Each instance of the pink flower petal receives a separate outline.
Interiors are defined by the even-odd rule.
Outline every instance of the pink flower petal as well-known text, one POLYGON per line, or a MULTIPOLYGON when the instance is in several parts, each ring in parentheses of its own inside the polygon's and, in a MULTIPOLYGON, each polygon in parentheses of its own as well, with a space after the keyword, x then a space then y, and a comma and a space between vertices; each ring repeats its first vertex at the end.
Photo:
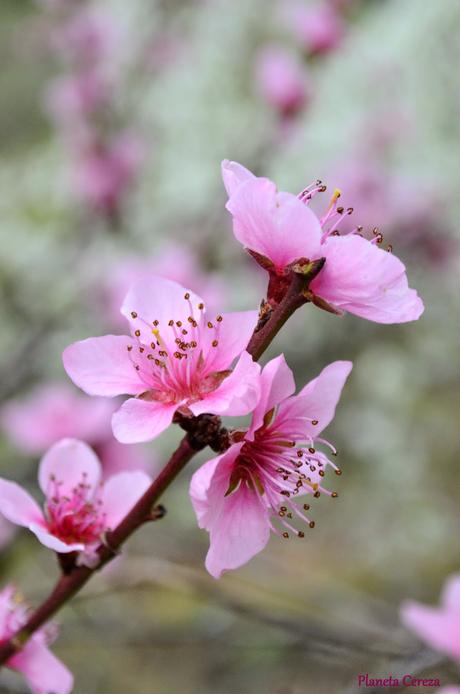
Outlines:
POLYGON ((151 484, 151 478, 145 473, 141 471, 134 471, 130 472, 122 472, 111 477, 104 485, 101 497, 106 518, 106 524, 108 528, 114 529, 122 519, 132 508, 141 497, 151 484))
POLYGON ((83 483, 95 490, 100 481, 101 475, 101 465, 93 450, 84 442, 73 439, 63 439, 52 446, 42 459, 39 466, 39 481, 40 487, 46 496, 53 496, 56 481, 59 485, 59 494, 72 496, 74 488, 83 483))
POLYGON ((27 528, 35 535, 42 545, 59 553, 68 553, 76 551, 79 552, 85 550, 85 545, 82 543, 66 543, 61 540, 52 534, 43 527, 32 522, 27 528))
POLYGON ((229 196, 233 195, 233 194, 241 184, 250 179, 254 179, 256 177, 247 168, 236 162, 227 160, 223 160, 221 164, 221 168, 224 185, 229 196))
POLYGON ((66 372, 76 385, 90 395, 98 395, 111 397, 122 394, 140 394, 148 388, 140 379, 129 357, 127 347, 133 344, 133 340, 127 336, 119 336, 107 335, 107 336, 91 338, 72 344, 64 350, 63 361, 66 372))
POLYGON ((457 611, 459 614, 459 623, 460 621, 460 574, 454 574, 447 579, 442 592, 441 599, 442 606, 447 610, 457 611))
POLYGON ((451 612, 445 612, 441 609, 429 607, 412 601, 407 601, 402 605, 400 614, 403 624, 414 632, 433 648, 441 652, 447 653, 455 659, 460 661, 460 617, 459 613, 451 612))
POLYGON ((243 311, 223 314, 220 324, 214 320, 209 321, 215 326, 218 326, 217 331, 210 329, 205 329, 202 349, 204 358, 206 363, 206 373, 210 373, 227 369, 231 365, 235 358, 241 354, 246 347, 257 324, 258 318, 258 311, 243 311), (217 339, 218 345, 215 347, 212 346, 212 342, 217 339))
POLYGON ((352 367, 351 362, 335 362, 323 370, 319 376, 308 384, 299 394, 284 401, 278 409, 275 422, 276 428, 283 431, 283 435, 293 440, 303 439, 306 434, 314 437, 319 435, 324 428, 332 421, 342 388, 348 374, 352 367), (313 421, 319 422, 314 426, 313 421))
POLYGON ((228 452, 209 462, 194 474, 190 488, 191 499, 200 525, 210 531, 210 546, 206 560, 206 568, 213 577, 219 578, 224 571, 237 568, 245 563, 264 548, 268 541, 270 533, 268 514, 256 493, 243 484, 232 494, 225 496, 229 483, 233 464, 243 444, 238 444, 231 447, 228 452))
POLYGON ((13 482, 0 478, 0 511, 4 517, 12 523, 22 526, 28 527, 32 522, 43 526, 44 522, 43 514, 40 508, 33 498, 19 485, 13 482))
POLYGON ((204 396, 199 401, 189 404, 189 408, 195 416, 205 412, 231 416, 242 416, 253 410, 260 397, 260 367, 247 352, 243 352, 233 371, 221 384, 217 389, 204 396))
POLYGON ((122 443, 137 443, 152 440, 168 428, 172 421, 174 413, 181 403, 174 403, 172 404, 129 398, 112 417, 112 425, 114 434, 118 441, 122 443))
POLYGON ((261 373, 261 394, 259 402, 254 410, 252 419, 251 426, 246 437, 249 441, 254 439, 253 433, 262 425, 266 413, 292 394, 295 390, 295 383, 293 375, 285 360, 284 355, 280 355, 266 364, 261 373))
POLYGON ((33 637, 21 650, 8 661, 8 666, 22 674, 27 680, 33 694, 69 694, 73 687, 73 676, 67 668, 47 647, 43 639, 33 637))
POLYGON ((209 530, 212 521, 213 511, 211 500, 208 495, 212 479, 215 471, 221 460, 224 459, 224 465, 229 477, 231 466, 240 452, 243 442, 232 446, 227 452, 210 460, 205 463, 193 474, 190 485, 189 492, 191 500, 197 519, 198 525, 200 528, 209 530))
POLYGON ((319 375, 305 386, 298 395, 290 398, 280 405, 277 415, 276 422, 280 424, 284 420, 291 420, 297 417, 302 420, 300 429, 314 436, 318 435, 327 427, 334 417, 336 407, 346 380, 352 368, 352 363, 347 361, 336 361, 324 368, 319 375), (317 420, 318 424, 314 425, 304 419, 317 420))
POLYGON ((210 533, 210 547, 206 559, 206 568, 214 578, 219 578, 224 571, 238 568, 246 563, 264 548, 268 542, 270 534, 270 526, 267 512, 262 505, 257 495, 244 484, 237 491, 224 499, 223 507, 219 516, 215 521, 210 533))
POLYGON ((326 257, 325 266, 309 286, 314 293, 339 308, 367 319, 382 323, 400 323, 418 319, 424 310, 424 306, 416 291, 409 288, 404 265, 397 257, 355 234, 343 236, 330 236, 322 246, 322 255, 326 257))
POLYGON ((229 200, 226 207, 234 217, 233 230, 236 238, 247 248, 257 252, 270 259, 278 271, 282 271, 286 265, 301 257, 312 259, 320 257, 321 227, 315 214, 295 196, 288 193, 278 193, 275 184, 266 178, 255 178, 239 186, 229 200))
POLYGON ((139 280, 133 285, 127 295, 122 305, 121 312, 129 321, 133 332, 139 329, 141 342, 149 345, 152 340, 152 329, 157 328, 161 337, 174 352, 177 348, 174 341, 175 336, 168 325, 171 320, 180 321, 186 326, 191 313, 190 304, 191 304, 195 318, 199 318, 201 311, 197 306, 204 302, 200 297, 176 282, 157 276, 153 276, 139 280), (189 301, 184 298, 187 293, 189 297, 189 301), (154 321, 158 321, 158 325, 154 325, 154 321))

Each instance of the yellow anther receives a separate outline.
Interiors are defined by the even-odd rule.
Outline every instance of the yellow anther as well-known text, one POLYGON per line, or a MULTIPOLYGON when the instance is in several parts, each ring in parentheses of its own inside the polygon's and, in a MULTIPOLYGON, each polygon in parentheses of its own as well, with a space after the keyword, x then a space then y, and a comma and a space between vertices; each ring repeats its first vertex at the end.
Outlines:
POLYGON ((327 212, 328 211, 334 206, 337 201, 341 196, 341 190, 337 188, 335 188, 330 200, 327 212))

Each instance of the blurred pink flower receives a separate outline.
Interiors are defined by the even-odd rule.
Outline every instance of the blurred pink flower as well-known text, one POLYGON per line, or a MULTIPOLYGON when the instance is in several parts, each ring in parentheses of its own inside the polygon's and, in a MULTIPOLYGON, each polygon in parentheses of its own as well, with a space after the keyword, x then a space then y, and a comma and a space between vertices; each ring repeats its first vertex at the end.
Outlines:
POLYGON ((224 301, 225 289, 223 283, 215 273, 205 273, 200 266, 197 256, 186 246, 177 242, 171 242, 159 248, 155 254, 147 258, 139 256, 124 256, 123 259, 113 264, 107 275, 104 290, 106 304, 109 314, 110 323, 117 326, 121 323, 125 326, 125 319, 120 312, 120 307, 130 287, 137 281, 141 279, 147 279, 153 275, 161 276, 174 281, 184 286, 194 285, 202 295, 206 296, 208 310, 215 310, 224 301))
POLYGON ((95 550, 103 538, 105 532, 116 527, 150 485, 150 477, 142 471, 122 472, 112 476, 105 483, 101 484, 101 465, 95 453, 83 442, 73 439, 63 439, 52 446, 39 463, 39 485, 45 496, 44 512, 33 499, 19 484, 0 478, 0 511, 10 522, 29 529, 43 545, 60 553, 79 552, 79 563, 91 565, 94 560, 95 550))
POLYGON ((98 63, 111 60, 117 52, 121 38, 121 32, 111 13, 90 9, 78 12, 68 21, 58 26, 51 38, 52 45, 65 61, 76 66, 86 65, 93 66, 98 63))
POLYGON ((147 67, 154 71, 163 72, 174 66, 187 55, 187 45, 183 34, 176 34, 164 28, 158 31, 153 35, 146 48, 146 54, 145 58, 147 67))
POLYGON ((90 399, 84 397, 66 384, 50 383, 37 388, 24 398, 12 400, 3 407, 1 414, 1 422, 4 432, 16 447, 24 453, 34 455, 43 453, 54 443, 61 438, 72 437, 84 439, 91 444, 104 440, 110 436, 110 419, 114 409, 113 404, 104 399, 90 399))
POLYGON ((123 196, 133 183, 140 169, 143 159, 143 144, 139 138, 130 132, 121 132, 112 141, 104 144, 96 144, 76 151, 73 175, 74 184, 77 195, 85 201, 90 207, 109 218, 117 216, 123 196))
POLYGON ((256 404, 259 394, 259 367, 244 350, 257 323, 258 311, 230 313, 212 319, 207 313, 202 299, 175 282, 158 277, 152 277, 147 280, 141 280, 131 288, 122 307, 122 313, 129 321, 133 337, 108 335, 84 340, 67 347, 63 354, 64 367, 72 380, 88 394, 112 397, 121 394, 139 396, 127 400, 112 418, 113 431, 117 439, 123 443, 133 443, 154 439, 170 425, 176 410, 195 415, 207 412, 216 414, 239 415, 247 414, 256 404), (232 363, 239 356, 238 361, 233 371, 229 370, 232 363))
POLYGON ((340 13, 331 3, 323 2, 310 6, 300 0, 287 0, 282 7, 282 15, 287 26, 306 52, 313 55, 320 54, 325 54, 336 49, 342 41, 346 31, 346 25, 340 13))
MULTIPOLYGON (((6 666, 20 673, 24 676, 32 694, 48 694, 52 692, 56 694, 69 694, 73 687, 73 679, 72 675, 65 665, 51 652, 48 646, 54 639, 57 634, 55 624, 34 633, 20 650, 6 662, 6 666)), ((28 616, 28 610, 26 604, 18 602, 16 588, 9 584, 0 593, 0 642, 13 636, 15 632, 26 624, 28 616)))
POLYGON ((26 397, 10 401, 0 411, 0 424, 5 434, 15 447, 28 456, 42 454, 52 445, 62 438, 75 438, 84 440, 94 448, 101 460, 105 478, 121 470, 150 469, 153 464, 147 460, 146 453, 137 446, 126 446, 113 439, 110 421, 118 405, 103 398, 86 398, 64 383, 50 383, 38 387, 26 397))
MULTIPOLYGON (((336 181, 345 198, 352 200, 359 211, 359 220, 365 231, 372 230, 375 226, 377 220, 386 237, 393 244, 398 244, 398 248, 407 248, 417 259, 435 265, 442 265, 448 262, 454 244, 443 224, 442 229, 435 209, 441 204, 435 185, 427 186, 402 175, 388 173, 375 161, 375 157, 359 157, 359 159, 352 158, 335 167, 330 176, 332 180, 336 181)), ((347 216, 341 224, 341 232, 352 231, 354 227, 352 217, 347 216)))
POLYGON ((45 96, 45 107, 57 125, 65 130, 70 130, 75 142, 75 135, 74 130, 76 126, 84 126, 89 127, 84 121, 96 111, 107 104, 112 93, 110 83, 97 72, 93 70, 60 78, 52 83, 45 96))
POLYGON ((294 54, 288 51, 281 46, 274 44, 263 47, 256 59, 256 67, 255 71, 256 87, 263 99, 267 102, 284 118, 292 117, 301 110, 309 99, 311 94, 311 87, 307 71, 296 58, 294 54))
POLYGON ((407 601, 402 604, 400 612, 401 621, 408 628, 416 633, 423 641, 436 650, 446 654, 460 662, 460 574, 454 574, 448 578, 442 592, 441 599, 441 606, 437 608, 424 605, 414 601, 407 601))
POLYGON ((398 323, 417 319, 423 311, 423 304, 415 291, 409 288, 404 265, 399 259, 376 246, 381 239, 379 234, 370 241, 361 236, 358 228, 349 234, 341 235, 338 228, 353 208, 346 210, 337 204, 341 192, 335 192, 324 215, 320 220, 308 205, 311 199, 325 188, 320 181, 303 190, 298 196, 277 190, 276 185, 267 178, 257 178, 249 171, 235 162, 224 161, 222 165, 223 178, 229 197, 226 207, 233 216, 233 230, 236 238, 256 256, 274 279, 281 282, 287 267, 298 260, 310 261, 325 258, 325 265, 309 286, 313 302, 327 302, 332 310, 346 311, 379 323, 398 323))
MULTIPOLYGON (((210 546, 206 561, 206 568, 215 578, 219 578, 223 571, 240 567, 266 546, 271 531, 286 538, 292 533, 303 538, 304 532, 295 528, 290 521, 294 516, 313 527, 314 523, 303 513, 293 497, 324 492, 330 495, 321 485, 325 469, 329 465, 338 470, 324 453, 316 449, 317 443, 324 443, 335 451, 331 444, 318 436, 332 420, 343 387, 352 367, 351 362, 334 362, 328 366, 296 396, 292 396, 295 386, 292 372, 281 355, 268 363, 261 373, 261 397, 253 413, 251 425, 241 441, 232 445, 228 451, 204 464, 192 477, 190 493, 199 526, 210 532, 210 546), (271 523, 275 517, 281 525, 283 533, 271 523)), ((303 504, 303 510, 309 510, 308 504, 303 504)))

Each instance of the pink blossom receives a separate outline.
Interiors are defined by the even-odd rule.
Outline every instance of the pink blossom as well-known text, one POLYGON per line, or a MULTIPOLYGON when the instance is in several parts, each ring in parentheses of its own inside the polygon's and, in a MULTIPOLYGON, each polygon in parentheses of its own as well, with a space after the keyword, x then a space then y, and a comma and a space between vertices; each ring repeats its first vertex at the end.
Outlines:
POLYGON ((116 24, 112 15, 105 12, 92 9, 77 13, 68 21, 58 27, 52 38, 52 45, 67 62, 78 65, 87 65, 91 66, 113 58, 116 53, 121 37, 120 27, 116 24))
POLYGON ((163 73, 174 66, 180 61, 185 58, 188 53, 188 48, 185 38, 183 34, 179 34, 167 29, 163 26, 159 31, 156 31, 148 43, 146 49, 146 66, 153 71, 163 73))
MULTIPOLYGON (((75 127, 85 128, 84 119, 88 118, 95 112, 108 104, 112 91, 110 83, 97 72, 93 70, 60 78, 53 83, 45 95, 45 107, 57 124, 65 130, 70 129, 74 131, 75 127)), ((71 136, 75 141, 75 135, 73 131, 71 136)))
POLYGON ((263 98, 285 118, 291 117, 301 110, 310 96, 311 88, 306 71, 293 54, 282 47, 274 44, 266 46, 260 51, 257 57, 255 75, 257 88, 263 98))
POLYGON ((101 465, 95 453, 84 443, 75 439, 63 439, 52 446, 42 459, 39 466, 39 485, 45 496, 43 512, 34 499, 19 484, 0 478, 0 511, 11 523, 28 528, 43 545, 60 553, 79 552, 79 563, 91 564, 94 560, 96 550, 106 532, 116 527, 150 485, 150 477, 142 471, 122 472, 112 476, 105 483, 101 483, 101 465))
POLYGON ((460 662, 460 574, 455 574, 448 578, 441 595, 441 606, 437 608, 424 605, 414 601, 407 601, 403 603, 400 613, 401 619, 404 625, 413 631, 426 643, 432 648, 448 655, 454 659, 460 662))
POLYGON ((0 412, 0 424, 7 437, 16 448, 27 455, 41 455, 53 444, 63 438, 75 438, 84 440, 94 448, 102 462, 105 479, 118 471, 139 469, 146 470, 151 467, 144 452, 137 446, 126 446, 113 439, 111 427, 111 418, 118 405, 104 398, 88 398, 80 394, 67 384, 59 383, 50 383, 38 387, 25 397, 9 401, 0 412))
POLYGON ((290 0, 282 7, 282 12, 286 25, 302 46, 306 52, 313 55, 329 53, 337 48, 342 41, 346 30, 345 23, 341 15, 332 4, 325 2, 310 6, 299 0, 290 0))
MULTIPOLYGON (((359 212, 359 220, 365 231, 373 230, 377 219, 381 227, 385 229, 385 238, 400 248, 408 249, 415 258, 434 265, 444 265, 451 256, 453 244, 444 225, 441 230, 435 213, 441 203, 439 192, 434 185, 427 185, 399 174, 391 174, 385 171, 372 154, 367 160, 352 158, 336 167, 332 173, 331 178, 336 181, 345 198, 353 200, 359 212)), ((352 216, 347 216, 341 224, 341 232, 352 231, 354 227, 352 216)))
POLYGON ((133 443, 153 439, 170 425, 176 411, 196 415, 207 413, 234 415, 247 414, 256 404, 259 394, 259 367, 244 350, 255 327, 258 315, 256 311, 229 313, 215 317, 207 315, 204 303, 200 297, 176 283, 158 276, 138 281, 128 293, 121 310, 130 323, 132 337, 110 335, 88 339, 69 346, 63 353, 64 367, 72 380, 88 394, 112 397, 121 394, 137 396, 126 401, 112 419, 113 430, 117 439, 124 443, 133 443), (237 356, 239 359, 233 371, 228 370, 237 356))
MULTIPOLYGON (((6 666, 20 673, 24 676, 32 694, 69 694, 73 686, 73 679, 72 675, 65 665, 50 651, 49 646, 57 634, 55 626, 51 624, 51 627, 43 628, 33 634, 18 653, 13 656, 7 661, 6 666)), ((21 628, 26 624, 28 616, 27 606, 18 600, 17 592, 14 586, 8 585, 0 591, 0 642, 10 638, 21 628)))
POLYGON ((188 248, 182 244, 171 242, 158 249, 155 254, 147 258, 139 256, 124 256, 122 260, 114 263, 107 274, 107 280, 104 289, 104 296, 110 316, 110 323, 117 326, 122 322, 125 326, 125 319, 120 313, 120 306, 130 287, 140 279, 147 279, 153 275, 165 277, 184 286, 194 285, 207 299, 207 309, 213 309, 222 304, 225 292, 223 284, 215 273, 205 273, 200 266, 197 256, 188 248))
POLYGON ((91 207, 97 211, 109 217, 116 217, 124 194, 132 185, 139 171, 143 158, 142 143, 133 133, 123 132, 107 144, 95 143, 76 152, 73 177, 76 193, 91 207))
POLYGON ((104 398, 94 399, 86 398, 73 388, 64 383, 57 382, 41 385, 24 397, 10 401, 1 410, 1 425, 6 435, 17 448, 27 455, 43 454, 53 443, 62 438, 79 438, 93 444, 110 437, 110 419, 115 407, 104 398))
POLYGON ((278 191, 274 183, 266 178, 258 178, 236 162, 223 161, 223 180, 230 198, 226 206, 233 216, 233 228, 235 236, 245 247, 259 255, 272 276, 282 279, 290 265, 296 261, 325 258, 325 265, 309 286, 314 302, 316 297, 330 304, 337 312, 346 311, 379 323, 398 323, 417 319, 423 311, 423 304, 416 292, 408 287, 405 267, 399 259, 378 247, 381 237, 379 233, 370 241, 362 236, 360 226, 348 234, 340 235, 339 226, 353 210, 338 205, 340 191, 335 192, 324 215, 319 219, 309 206, 310 199, 326 188, 319 182, 303 190, 298 196, 278 191))
POLYGON ((345 381, 352 367, 350 362, 334 362, 327 367, 296 396, 292 396, 295 386, 292 373, 282 355, 267 363, 261 374, 261 397, 253 413, 250 429, 223 454, 205 463, 192 477, 190 493, 199 526, 210 532, 210 546, 206 560, 206 569, 217 579, 224 571, 240 567, 266 546, 271 530, 278 535, 304 537, 304 532, 292 525, 291 518, 313 527, 314 523, 307 517, 308 504, 299 505, 296 498, 310 493, 317 497, 323 492, 332 495, 322 487, 324 472, 329 465, 340 472, 324 453, 316 448, 317 444, 329 446, 335 454, 334 446, 318 436, 331 421, 345 381), (276 518, 281 530, 273 523, 276 518))

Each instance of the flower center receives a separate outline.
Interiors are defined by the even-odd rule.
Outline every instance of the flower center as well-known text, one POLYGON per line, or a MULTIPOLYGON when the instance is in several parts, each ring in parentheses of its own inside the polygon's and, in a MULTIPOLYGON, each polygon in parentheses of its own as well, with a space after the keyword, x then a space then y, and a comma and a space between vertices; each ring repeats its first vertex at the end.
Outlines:
POLYGON ((104 515, 101 508, 101 502, 92 500, 93 492, 90 486, 83 481, 74 487, 70 495, 61 495, 58 482, 54 481, 54 493, 47 501, 45 509, 49 532, 67 544, 75 543, 90 544, 96 543, 106 528, 104 515))
MULTIPOLYGON (((328 206, 324 214, 319 221, 323 232, 321 242, 324 243, 329 236, 337 236, 342 235, 339 227, 348 216, 352 215, 354 211, 352 207, 344 208, 342 205, 338 204, 342 194, 341 190, 336 188, 332 195, 328 206)), ((320 180, 317 180, 299 193, 298 199, 306 205, 319 193, 325 192, 327 188, 320 180)), ((372 229, 372 237, 368 240, 373 244, 383 244, 384 239, 382 234, 379 229, 376 227, 372 229)), ((359 225, 347 233, 363 236, 363 226, 359 225)), ((385 250, 392 252, 392 247, 390 243, 385 250)))
POLYGON ((212 373, 212 351, 218 348, 220 328, 223 318, 220 314, 212 321, 205 319, 205 305, 199 302, 197 315, 190 300, 190 294, 186 292, 184 298, 188 305, 188 315, 177 320, 172 317, 162 326, 157 318, 150 323, 134 311, 130 312, 132 319, 139 321, 140 327, 133 332, 138 345, 131 345, 127 347, 130 359, 140 378, 145 382, 146 388, 145 398, 170 403, 178 402, 185 399, 190 402, 197 400, 203 395, 216 389, 229 372, 212 373))
MULTIPOLYGON (((316 448, 315 441, 326 445, 332 450, 332 454, 336 455, 336 449, 325 439, 306 437, 303 442, 293 441, 276 429, 276 420, 270 425, 273 415, 272 411, 266 415, 265 422, 255 433, 255 441, 246 441, 242 448, 230 480, 227 495, 235 493, 241 484, 246 484, 257 496, 260 502, 278 522, 282 527, 281 531, 270 522, 270 526, 273 532, 286 538, 290 537, 290 533, 304 538, 304 530, 298 530, 290 521, 296 519, 308 524, 311 529, 316 525, 304 512, 310 510, 310 505, 305 503, 300 505, 296 497, 311 494, 317 499, 322 493, 335 499, 339 495, 326 489, 321 485, 328 464, 339 476, 342 472, 328 457, 325 453, 316 448)), ((316 425, 318 420, 313 420, 311 424, 316 425)))

